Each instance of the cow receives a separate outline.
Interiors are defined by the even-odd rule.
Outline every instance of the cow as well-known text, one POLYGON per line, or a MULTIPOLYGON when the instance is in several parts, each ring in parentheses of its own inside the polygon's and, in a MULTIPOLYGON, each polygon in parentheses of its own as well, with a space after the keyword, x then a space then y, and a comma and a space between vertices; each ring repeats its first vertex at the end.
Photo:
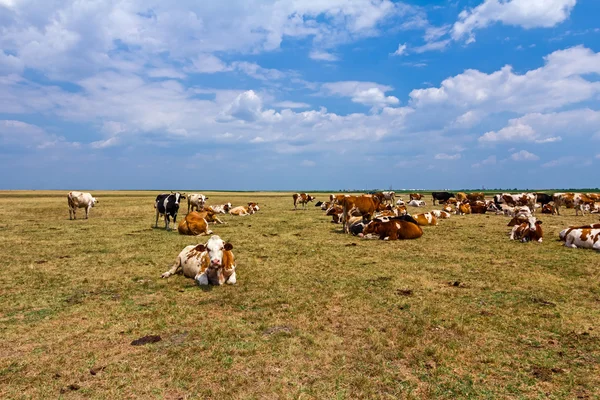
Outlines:
POLYGON ((325 202, 320 205, 321 210, 325 211, 329 209, 333 204, 334 203, 329 202, 325 202))
POLYGON ((458 215, 462 215, 471 214, 472 211, 471 206, 469 203, 463 203, 459 204, 456 210, 456 214, 458 215))
POLYGON ((415 223, 396 219, 392 219, 388 222, 372 221, 367 225, 359 236, 366 238, 372 235, 379 236, 379 240, 396 240, 415 239, 420 238, 423 234, 422 228, 415 223))
POLYGON ((419 207, 421 207, 426 206, 426 202, 422 200, 411 200, 408 204, 408 206, 419 207))
POLYGON ((76 210, 79 208, 85 208, 85 219, 88 219, 91 208, 95 206, 99 201, 89 193, 87 193, 76 191, 69 192, 67 197, 68 201, 69 213, 70 220, 76 219, 76 210))
POLYGON ((324 203, 323 201, 319 201, 315 203, 315 207, 321 207, 324 203))
POLYGON ((575 208, 576 212, 576 216, 578 215, 580 210, 584 216, 585 214, 585 205, 594 206, 594 201, 585 194, 581 193, 555 193, 553 197, 556 213, 558 215, 560 215, 560 207, 563 206, 567 207, 571 206, 575 208))
POLYGON ((542 207, 542 214, 555 214, 555 208, 553 204, 544 204, 542 207))
POLYGON ((409 194, 409 199, 412 200, 421 200, 423 197, 423 195, 418 193, 413 193, 409 194))
POLYGON ((221 239, 218 235, 214 235, 204 244, 186 246, 179 254, 171 268, 160 276, 163 278, 167 278, 177 273, 182 273, 185 277, 193 279, 200 285, 206 285, 211 284, 215 285, 230 284, 235 284, 237 280, 236 273, 235 257, 231 251, 233 247, 231 243, 227 243, 221 239))
POLYGON ((393 191, 385 191, 381 192, 383 196, 382 202, 385 202, 390 204, 394 204, 395 200, 395 192, 393 191))
POLYGON ((484 204, 485 205, 477 204, 470 204, 471 208, 471 213, 474 214, 484 214, 488 211, 488 207, 484 204))
POLYGON ((600 223, 596 223, 596 224, 585 225, 581 226, 571 226, 563 230, 559 233, 559 238, 562 242, 566 240, 566 236, 573 230, 592 229, 600 229, 600 223))
POLYGON ((190 211, 194 211, 194 209, 197 211, 202 210, 207 199, 209 198, 205 196, 205 195, 197 193, 192 193, 194 194, 190 194, 187 196, 188 204, 188 211, 186 212, 190 213, 190 211))
POLYGON ((343 208, 342 218, 342 222, 344 225, 344 233, 348 233, 349 225, 348 227, 347 221, 352 214, 356 213, 360 215, 371 217, 377 210, 380 204, 380 200, 377 196, 363 195, 361 196, 352 196, 344 197, 341 204, 343 208))
POLYGON ((455 197, 457 202, 462 202, 466 200, 468 200, 467 195, 466 193, 462 192, 458 192, 455 197))
POLYGON ((178 229, 179 234, 184 235, 192 235, 197 236, 208 235, 214 233, 208 229, 208 223, 206 217, 206 212, 201 213, 193 211, 186 215, 183 221, 179 222, 178 229))
POLYGON ((450 198, 454 198, 456 194, 449 192, 432 192, 432 201, 433 205, 435 205, 437 200, 439 204, 446 203, 450 198))
POLYGON ((424 213, 416 214, 412 216, 420 226, 426 226, 430 225, 437 226, 437 219, 433 214, 429 212, 430 213, 424 213))
POLYGON ((528 206, 531 210, 535 210, 535 205, 537 201, 537 197, 535 193, 522 193, 514 195, 507 193, 499 194, 494 196, 494 201, 496 205, 501 207, 501 204, 505 204, 512 207, 519 206, 528 206))
POLYGON ((229 213, 229 212, 232 207, 231 203, 226 203, 224 204, 218 205, 214 205, 208 206, 207 210, 208 209, 213 211, 216 213, 225 214, 229 213))
POLYGON ((573 229, 566 235, 565 240, 565 247, 574 248, 584 248, 593 249, 600 252, 600 228, 593 229, 587 228, 582 229, 573 229))
POLYGON ((483 192, 472 192, 474 193, 470 193, 466 194, 466 198, 471 202, 478 201, 485 201, 485 196, 483 192))
POLYGON ((258 203, 253 202, 249 202, 248 205, 248 207, 254 210, 254 212, 258 212, 260 209, 258 205, 258 203))
POLYGON ((537 203, 540 203, 542 207, 549 203, 553 201, 553 196, 545 193, 536 192, 535 194, 537 199, 537 203))
POLYGON ((441 210, 432 210, 431 213, 432 214, 438 219, 446 219, 450 218, 451 215, 450 212, 445 211, 441 210))
POLYGON ((396 205, 401 206, 405 205, 405 203, 402 199, 398 199, 396 202, 396 205))
POLYGON ((447 204, 443 207, 442 206, 442 211, 449 213, 455 212, 454 211, 451 205, 447 204))
POLYGON ((256 212, 253 206, 248 205, 250 206, 238 206, 231 209, 230 209, 229 213, 232 215, 239 216, 245 216, 253 214, 256 212))
POLYGON ((292 195, 294 203, 294 207, 295 211, 297 209, 297 205, 298 203, 302 205, 303 209, 305 209, 306 204, 316 199, 315 197, 305 193, 295 193, 292 195))
POLYGON ((585 193, 587 197, 591 200, 595 202, 600 202, 600 193, 585 193))
POLYGON ((540 243, 543 241, 542 221, 537 220, 535 217, 529 217, 527 221, 514 226, 511 231, 510 236, 510 240, 520 240, 521 242, 532 241, 536 241, 540 243))
POLYGON ((399 216, 406 215, 408 212, 406 206, 402 205, 395 207, 394 212, 399 216))
POLYGON ((154 206, 156 210, 156 217, 155 228, 159 227, 158 226, 158 220, 160 215, 164 215, 165 225, 165 230, 170 230, 169 225, 171 216, 173 219, 173 223, 176 224, 176 219, 180 204, 180 200, 186 198, 185 195, 178 192, 167 193, 159 194, 156 198, 154 206))
POLYGON ((335 204, 337 205, 332 205, 326 212, 326 216, 332 216, 332 223, 339 223, 342 221, 343 207, 339 205, 335 204))

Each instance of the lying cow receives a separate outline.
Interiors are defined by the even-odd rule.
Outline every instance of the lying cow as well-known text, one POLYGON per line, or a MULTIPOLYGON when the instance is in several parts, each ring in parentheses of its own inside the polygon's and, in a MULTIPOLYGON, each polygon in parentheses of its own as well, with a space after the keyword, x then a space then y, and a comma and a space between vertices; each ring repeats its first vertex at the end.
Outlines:
POLYGON ((85 208, 85 219, 88 219, 91 208, 95 206, 99 201, 89 193, 87 193, 76 191, 72 191, 68 193, 67 199, 68 197, 69 214, 70 220, 76 219, 76 210, 79 208, 85 208))
POLYGON ((544 204, 542 207, 542 214, 555 214, 555 209, 553 204, 547 203, 549 204, 544 204))
POLYGON ((422 200, 414 199, 408 202, 407 206, 420 207, 426 206, 426 202, 422 200))
POLYGON ((372 221, 364 228, 363 233, 359 234, 359 236, 367 238, 372 235, 374 236, 378 236, 380 240, 400 240, 420 238, 423 234, 421 227, 414 223, 395 219, 393 219, 387 222, 372 221))
POLYGON ((214 205, 208 206, 208 209, 213 210, 215 213, 228 214, 232 207, 231 203, 226 203, 224 204, 218 205, 214 205))
POLYGON ((412 200, 421 200, 423 197, 423 195, 418 193, 410 193, 409 195, 409 199, 412 200))
POLYGON ((563 241, 565 241, 567 236, 570 232, 574 230, 593 229, 600 229, 600 223, 596 223, 596 224, 585 225, 581 226, 572 226, 563 230, 559 233, 559 239, 563 241))
POLYGON ((401 199, 400 199, 396 201, 396 205, 400 206, 404 206, 405 204, 405 202, 401 199))
POLYGON ((255 213, 255 209, 249 205, 250 206, 238 206, 231 209, 230 209, 229 213, 232 215, 239 216, 245 216, 250 215, 255 213))
POLYGON ((326 212, 326 216, 332 216, 332 223, 341 223, 342 219, 343 210, 342 206, 336 205, 332 205, 326 212))
POLYGON ((469 203, 461 203, 460 205, 459 203, 456 209, 456 214, 458 215, 462 215, 471 214, 472 211, 471 206, 469 203))
POLYGON ((178 256, 172 267, 161 275, 162 278, 167 278, 176 273, 183 273, 185 277, 194 279, 200 285, 222 285, 223 283, 232 284, 236 284, 235 259, 232 250, 233 246, 229 243, 225 243, 219 236, 213 235, 206 244, 192 245, 185 247, 178 256))
POLYGON ((428 212, 429 213, 424 213, 416 214, 412 216, 420 226, 426 226, 431 225, 436 226, 438 225, 437 220, 437 218, 432 213, 428 212))
POLYGON ((300 204, 302 205, 303 209, 305 209, 307 203, 312 201, 316 199, 314 196, 304 193, 294 193, 293 195, 294 207, 295 211, 297 209, 297 205, 300 204))
POLYGON ((185 195, 178 192, 167 194, 165 193, 157 195, 154 206, 156 210, 156 218, 155 227, 158 228, 158 220, 160 215, 164 215, 165 225, 165 229, 169 231, 169 225, 171 216, 173 219, 173 223, 176 224, 176 219, 180 204, 180 199, 185 199, 185 195))
POLYGON ((186 212, 190 213, 190 211, 194 211, 194 209, 197 211, 203 209, 205 203, 208 198, 205 195, 197 193, 192 193, 194 194, 190 194, 187 196, 188 204, 188 211, 186 212))
POLYGON ((543 239, 542 221, 537 220, 535 217, 529 217, 526 222, 523 222, 514 226, 511 231, 510 236, 510 240, 520 240, 521 242, 532 241, 536 241, 541 243, 543 239))
POLYGON ((201 213, 193 211, 186 215, 185 219, 179 223, 178 228, 179 234, 184 235, 192 235, 197 236, 208 235, 214 233, 208 229, 208 222, 206 219, 206 212, 201 213))
POLYGON ((446 219, 450 218, 451 215, 450 212, 442 210, 434 210, 430 212, 438 219, 446 219))
POLYGON ((600 251, 600 229, 588 229, 573 229, 566 235, 565 240, 565 247, 574 248, 583 248, 592 249, 600 251))

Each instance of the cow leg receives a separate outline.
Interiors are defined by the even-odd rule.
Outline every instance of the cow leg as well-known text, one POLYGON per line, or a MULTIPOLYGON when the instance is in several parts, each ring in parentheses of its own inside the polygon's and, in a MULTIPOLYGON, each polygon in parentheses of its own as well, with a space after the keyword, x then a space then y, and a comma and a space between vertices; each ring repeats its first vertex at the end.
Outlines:
POLYGON ((86 207, 85 212, 86 210, 86 215, 85 219, 88 219, 89 215, 89 212, 91 208, 91 205, 90 205, 86 207))
POLYGON ((226 282, 228 284, 235 284, 237 281, 236 276, 236 272, 234 271, 229 277, 226 282))
POLYGON ((168 213, 165 212, 164 221, 165 219, 165 230, 169 230, 169 217, 168 213))
POLYGON ((181 263, 179 257, 177 259, 170 269, 162 274, 160 278, 167 278, 177 273, 181 273, 182 269, 181 267, 181 263))
POLYGON ((209 284, 208 277, 206 272, 207 268, 203 265, 200 269, 199 273, 194 278, 198 284, 199 286, 207 285, 209 284))
POLYGON ((71 221, 73 218, 74 212, 73 214, 73 210, 70 206, 69 211, 69 217, 71 221))
POLYGON ((156 215, 155 228, 159 227, 157 226, 159 217, 159 211, 157 207, 156 211, 156 215))

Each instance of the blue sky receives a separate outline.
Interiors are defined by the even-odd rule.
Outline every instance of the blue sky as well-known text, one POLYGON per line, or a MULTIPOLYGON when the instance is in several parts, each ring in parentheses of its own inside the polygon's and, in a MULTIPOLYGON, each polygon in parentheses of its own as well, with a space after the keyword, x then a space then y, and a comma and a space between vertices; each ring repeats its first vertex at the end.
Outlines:
POLYGON ((427 1, 351 0, 233 0, 224 2, 133 0, 77 1, 55 0, 0 0, 0 145, 0 189, 119 189, 330 190, 359 188, 553 188, 598 186, 600 155, 600 2, 593 0, 493 0, 427 1))

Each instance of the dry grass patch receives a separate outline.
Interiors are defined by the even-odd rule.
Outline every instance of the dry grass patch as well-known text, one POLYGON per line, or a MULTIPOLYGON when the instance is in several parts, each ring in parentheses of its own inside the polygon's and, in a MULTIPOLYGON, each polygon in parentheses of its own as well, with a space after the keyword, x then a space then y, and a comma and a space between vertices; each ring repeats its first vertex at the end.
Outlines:
POLYGON ((69 221, 65 192, 0 192, 0 247, 4 265, 0 281, 0 398, 84 397, 89 398, 418 398, 556 398, 597 397, 600 384, 600 322, 599 255, 593 251, 566 249, 556 239, 559 230, 570 224, 596 222, 596 216, 575 217, 572 209, 560 217, 542 216, 545 238, 542 244, 509 242, 506 217, 491 215, 453 216, 436 227, 425 227, 422 239, 396 242, 368 241, 342 234, 312 203, 304 210, 293 211, 291 193, 208 193, 210 203, 258 201, 262 211, 249 217, 224 216, 227 223, 210 228, 233 245, 238 264, 238 285, 200 289, 193 281, 176 275, 166 280, 159 278, 185 245, 207 241, 154 228, 153 192, 94 192, 100 201, 88 220, 69 221), (147 335, 160 335, 159 342, 133 347, 130 342, 147 335))

